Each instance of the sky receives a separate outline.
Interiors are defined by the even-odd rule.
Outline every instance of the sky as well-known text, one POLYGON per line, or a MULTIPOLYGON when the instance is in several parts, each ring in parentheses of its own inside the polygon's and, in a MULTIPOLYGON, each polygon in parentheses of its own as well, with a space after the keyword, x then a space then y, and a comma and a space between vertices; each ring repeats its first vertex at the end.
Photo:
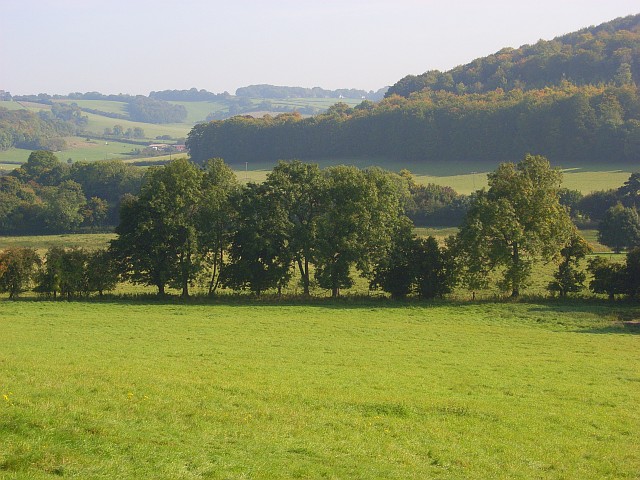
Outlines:
POLYGON ((516 47, 548 39, 623 16, 640 13, 639 0, 448 0, 180 0, 2 0, 2 27, 0 31, 0 88, 15 95, 44 93, 55 94, 96 91, 106 94, 124 93, 145 95, 154 90, 199 88, 218 93, 253 84, 374 90, 390 85, 409 74, 419 74, 432 69, 446 70, 508 47, 516 47))

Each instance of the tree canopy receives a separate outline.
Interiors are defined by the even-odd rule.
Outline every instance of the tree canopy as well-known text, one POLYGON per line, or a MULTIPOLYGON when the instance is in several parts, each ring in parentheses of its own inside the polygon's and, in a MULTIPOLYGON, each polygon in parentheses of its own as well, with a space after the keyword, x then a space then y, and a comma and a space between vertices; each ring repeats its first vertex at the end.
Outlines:
POLYGON ((560 205, 558 195, 561 182, 561 171, 552 168, 544 157, 527 155, 521 162, 501 164, 495 172, 489 174, 489 190, 480 191, 474 199, 457 236, 458 247, 462 254, 460 265, 469 275, 478 272, 484 273, 502 266, 501 288, 516 297, 527 284, 533 262, 540 259, 550 260, 556 256, 574 234, 575 229, 565 208, 560 205))

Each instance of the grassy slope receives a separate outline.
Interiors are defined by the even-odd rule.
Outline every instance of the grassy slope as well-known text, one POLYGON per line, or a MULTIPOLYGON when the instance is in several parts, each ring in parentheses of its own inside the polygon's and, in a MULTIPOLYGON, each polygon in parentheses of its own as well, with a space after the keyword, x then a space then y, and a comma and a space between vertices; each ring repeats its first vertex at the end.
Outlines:
MULTIPOLYGON (((599 306, 515 304, 446 304, 385 307, 378 303, 306 306, 111 304, 52 302, 3 302, 0 327, 5 334, 0 358, 0 400, 0 470, 10 478, 51 478, 62 475, 77 478, 417 478, 636 478, 639 468, 640 412, 633 406, 640 394, 640 337, 613 323, 618 318, 614 310, 599 306)), ((638 314, 635 309, 620 306, 626 316, 638 314)))
POLYGON ((128 115, 127 106, 126 102, 113 101, 101 100, 64 100, 60 103, 75 103, 81 108, 85 108, 102 111, 102 112, 113 113, 128 115))

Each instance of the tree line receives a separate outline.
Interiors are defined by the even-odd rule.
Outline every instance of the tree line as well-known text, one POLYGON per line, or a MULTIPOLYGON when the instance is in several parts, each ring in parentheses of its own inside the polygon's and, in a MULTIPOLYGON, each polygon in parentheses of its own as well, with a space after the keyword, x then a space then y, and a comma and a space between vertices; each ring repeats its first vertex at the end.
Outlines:
POLYGON ((305 98, 336 98, 365 99, 375 101, 381 100, 386 92, 386 88, 379 89, 378 91, 368 91, 356 89, 344 89, 328 90, 318 87, 309 88, 299 87, 278 86, 265 84, 241 87, 236 90, 236 96, 241 97, 261 98, 270 99, 305 98))
MULTIPOLYGON (((459 231, 442 245, 433 238, 418 238, 406 213, 411 202, 410 177, 375 168, 363 170, 345 166, 323 168, 298 161, 278 163, 263 184, 240 185, 231 169, 220 159, 211 159, 202 167, 182 158, 161 167, 150 167, 137 196, 127 196, 122 200, 117 237, 100 259, 101 278, 115 278, 155 287, 164 296, 167 287, 178 288, 186 298, 195 284, 205 284, 208 294, 215 295, 219 288, 250 291, 255 295, 286 288, 296 271, 303 295, 309 296, 313 285, 331 292, 333 298, 354 284, 356 274, 368 280, 371 289, 380 289, 399 299, 412 295, 426 299, 444 296, 459 286, 473 293, 485 289, 497 277, 500 290, 516 297, 528 286, 535 263, 555 261, 558 267, 547 289, 562 296, 584 289, 586 276, 580 263, 590 251, 560 201, 561 175, 544 157, 527 155, 519 164, 505 163, 489 176, 489 187, 473 195, 459 231)), ((7 278, 1 287, 15 295, 36 278, 40 293, 68 296, 81 292, 109 290, 108 285, 90 290, 90 256, 77 249, 49 252, 44 262, 24 249, 6 251, 0 264, 7 278), (8 280, 17 268, 11 263, 30 265, 22 283, 8 280), (64 284, 62 270, 52 273, 49 266, 75 264, 82 265, 68 268, 71 280, 64 284)), ((626 265, 609 263, 596 257, 588 264, 594 278, 589 287, 599 293, 636 295, 635 271, 640 263, 640 250, 631 250, 626 265)))
MULTIPOLYGON (((61 163, 55 154, 49 151, 33 151, 26 163, 4 176, 0 176, 0 235, 70 233, 91 230, 113 229, 119 222, 119 211, 122 198, 127 195, 138 195, 144 170, 118 160, 108 160, 97 162, 77 162, 70 164, 61 163)), ((406 179, 410 196, 406 205, 407 215, 417 225, 428 226, 457 226, 465 214, 469 197, 457 193, 451 188, 432 184, 422 185, 415 182, 410 172, 402 170, 401 175, 406 179)), ((128 134, 123 129, 115 129, 109 133, 128 134)), ((152 161, 149 165, 158 165, 152 161)))
POLYGON ((243 116, 196 125, 189 133, 187 143, 192 160, 201 163, 210 157, 221 157, 234 164, 251 161, 274 162, 280 159, 302 159, 371 157, 387 159, 388 163, 403 160, 422 162, 472 160, 486 162, 503 162, 522 157, 526 152, 536 151, 561 164, 571 162, 578 158, 587 163, 597 163, 614 157, 618 162, 634 162, 640 154, 640 100, 636 84, 622 85, 577 86, 564 81, 560 86, 528 91, 514 90, 507 92, 500 89, 486 93, 459 95, 443 91, 426 90, 407 99, 399 96, 389 97, 378 103, 366 101, 352 108, 342 103, 335 104, 325 113, 306 119, 296 113, 258 118, 243 116))

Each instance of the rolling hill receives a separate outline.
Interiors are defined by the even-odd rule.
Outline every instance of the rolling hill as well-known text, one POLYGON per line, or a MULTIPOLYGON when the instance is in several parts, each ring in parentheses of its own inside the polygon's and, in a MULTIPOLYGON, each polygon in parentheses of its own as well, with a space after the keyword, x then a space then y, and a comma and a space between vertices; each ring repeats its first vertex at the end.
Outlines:
POLYGON ((637 84, 640 61, 640 14, 515 50, 506 49, 443 74, 430 72, 424 75, 424 84, 401 91, 401 86, 410 83, 405 79, 392 87, 383 101, 375 103, 366 100, 354 107, 344 104, 335 105, 323 114, 308 119, 298 115, 258 118, 243 117, 197 125, 190 133, 187 142, 192 158, 199 162, 211 157, 221 157, 231 163, 266 162, 295 158, 308 160, 329 159, 334 162, 352 158, 375 158, 386 166, 424 165, 438 163, 453 165, 463 162, 481 165, 517 160, 527 153, 542 154, 559 165, 612 164, 636 165, 640 159, 640 103, 637 84), (492 82, 499 69, 503 72, 502 87, 492 82))

